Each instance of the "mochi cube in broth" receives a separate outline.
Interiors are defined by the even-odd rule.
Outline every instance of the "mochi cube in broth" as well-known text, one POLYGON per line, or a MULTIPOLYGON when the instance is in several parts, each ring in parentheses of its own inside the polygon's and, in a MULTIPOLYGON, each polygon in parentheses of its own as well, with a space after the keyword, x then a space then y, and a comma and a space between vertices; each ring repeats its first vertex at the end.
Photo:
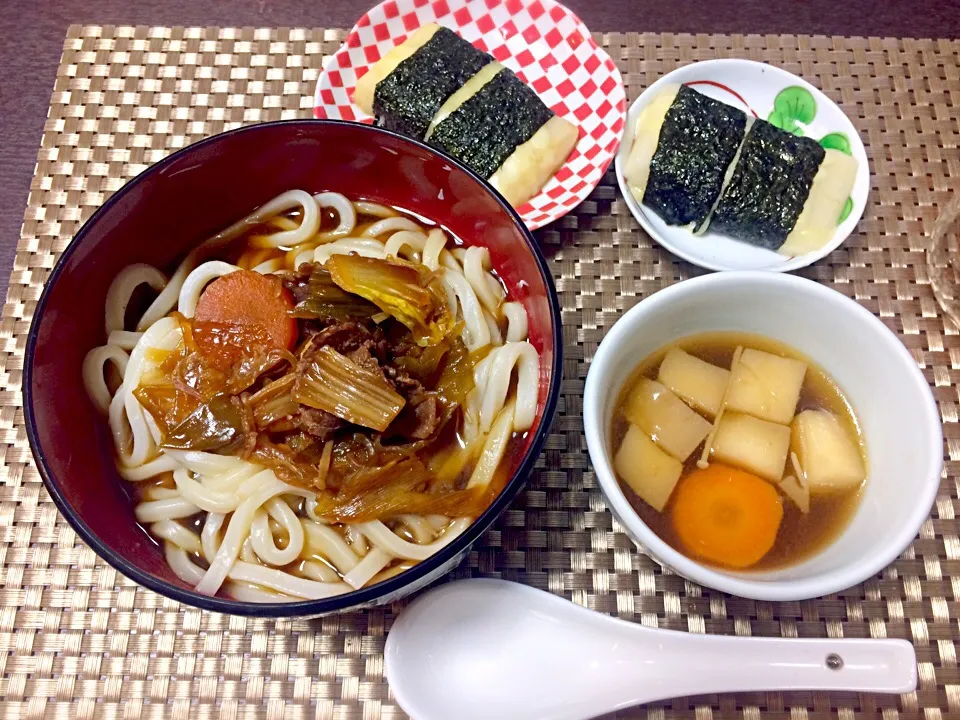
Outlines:
POLYGON ((797 415, 792 426, 792 448, 797 455, 808 485, 812 493, 854 488, 864 480, 866 474, 859 446, 855 439, 834 414, 825 410, 805 410, 797 415))
POLYGON ((715 460, 749 471, 773 483, 779 483, 782 477, 790 445, 791 431, 789 427, 759 419, 746 414, 731 412, 726 409, 719 423, 712 445, 712 455, 715 460))
POLYGON ((730 410, 746 413, 767 421, 788 425, 793 419, 807 367, 802 361, 782 357, 754 349, 744 349, 739 361, 733 369, 725 407, 730 410))
POLYGON ((661 364, 658 373, 658 380, 690 405, 712 417, 717 414, 723 401, 723 397, 730 377, 730 371, 702 360, 678 348, 673 348, 668 351, 661 364))
POLYGON ((711 424, 696 412, 688 407, 681 399, 661 383, 643 377, 633 389, 627 399, 625 411, 627 419, 648 434, 654 442, 678 460, 685 461, 703 441, 711 430, 711 424))
POLYGON ((621 479, 627 483, 639 497, 659 512, 663 511, 679 479, 683 469, 683 464, 662 450, 636 425, 630 424, 628 429, 614 460, 614 467, 621 479))

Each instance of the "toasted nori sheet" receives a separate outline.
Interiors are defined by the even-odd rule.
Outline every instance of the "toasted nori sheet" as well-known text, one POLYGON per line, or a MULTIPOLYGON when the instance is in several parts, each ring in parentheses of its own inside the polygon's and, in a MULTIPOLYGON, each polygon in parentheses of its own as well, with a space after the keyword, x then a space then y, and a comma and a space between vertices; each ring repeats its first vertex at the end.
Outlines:
POLYGON ((435 128, 428 142, 468 165, 485 179, 491 177, 517 147, 531 138, 535 133, 553 114, 533 91, 510 70, 504 69, 440 123, 435 128))
POLYGON ((756 120, 752 126, 743 145, 738 163, 711 219, 710 230, 726 234, 764 248, 775 250, 783 244, 794 227, 808 196, 811 184, 826 153, 819 143, 811 138, 792 135, 763 120, 756 120))
POLYGON ((377 125, 422 141, 431 121, 443 103, 471 77, 494 58, 481 51, 449 29, 441 27, 419 50, 398 65, 396 69, 375 86, 373 107, 377 125))
POLYGON ((743 112, 682 85, 664 119, 657 147, 652 159, 643 201, 669 225, 699 224, 706 218, 720 193, 726 171, 733 159, 744 137, 746 117, 743 112))

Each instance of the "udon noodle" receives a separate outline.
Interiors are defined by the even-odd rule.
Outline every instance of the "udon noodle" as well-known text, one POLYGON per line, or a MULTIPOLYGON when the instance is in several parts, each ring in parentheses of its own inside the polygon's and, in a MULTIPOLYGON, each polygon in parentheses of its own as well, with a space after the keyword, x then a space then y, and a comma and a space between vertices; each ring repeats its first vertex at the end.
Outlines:
MULTIPOLYGON (((179 578, 207 595, 222 593, 243 601, 276 602, 330 597, 382 581, 429 557, 464 531, 500 489, 510 445, 535 423, 539 388, 539 355, 527 339, 527 316, 521 303, 509 301, 485 247, 456 245, 444 232, 388 207, 327 192, 316 194, 290 189, 189 252, 170 277, 151 265, 135 264, 123 270, 108 289, 105 312, 106 344, 87 353, 82 374, 90 398, 108 419, 121 476, 135 487, 135 517, 162 545, 168 564, 179 578), (446 428, 390 446, 390 429, 379 433, 337 418, 333 435, 289 428, 304 406, 294 403, 287 415, 260 428, 258 397, 275 394, 284 381, 277 368, 285 369, 290 383, 299 383, 310 353, 342 356, 310 342, 335 324, 329 319, 298 320, 298 359, 286 350, 262 360, 249 385, 229 398, 244 418, 243 444, 212 448, 171 441, 173 433, 143 392, 172 368, 172 357, 182 362, 201 325, 195 318, 205 290, 220 279, 240 271, 279 276, 291 288, 299 271, 301 288, 314 286, 310 268, 331 268, 335 257, 371 258, 391 268, 413 269, 440 291, 436 313, 450 313, 453 341, 443 338, 448 366, 457 348, 465 348, 455 370, 468 373, 465 393, 456 404, 439 391, 431 406, 448 419, 446 428), (354 469, 351 452, 372 447, 391 456, 385 467, 425 467, 426 475, 397 495, 417 502, 386 500, 382 514, 371 516, 362 496, 345 505, 333 477, 337 467, 354 469), (280 448, 292 458, 296 442, 310 447, 309 461, 296 465, 295 472, 260 447, 280 448), (154 296, 147 309, 130 323, 128 316, 146 292, 154 296), (269 439, 274 428, 285 428, 290 447, 269 439), (468 499, 458 507, 451 497, 468 499)), ((379 302, 364 326, 379 339, 404 326, 379 302)), ((377 370, 400 391, 403 375, 383 361, 377 370)), ((188 418, 213 410, 213 399, 193 400, 188 418)), ((414 351, 429 350, 433 340, 420 340, 414 351)), ((370 467, 358 469, 356 477, 384 469, 370 467)), ((422 384, 418 398, 435 391, 422 384)), ((175 383, 174 393, 193 391, 175 383)))

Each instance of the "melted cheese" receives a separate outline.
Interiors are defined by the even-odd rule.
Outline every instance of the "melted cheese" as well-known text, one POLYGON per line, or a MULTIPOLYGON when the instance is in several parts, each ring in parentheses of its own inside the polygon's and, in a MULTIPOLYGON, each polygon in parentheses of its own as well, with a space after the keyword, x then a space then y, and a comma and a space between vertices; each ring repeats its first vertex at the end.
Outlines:
POLYGON ((853 157, 833 149, 827 149, 825 156, 814 178, 808 197, 793 229, 782 246, 777 251, 783 255, 798 256, 823 248, 834 236, 840 215, 853 187, 858 168, 857 162, 853 157))
POLYGON ((494 61, 487 64, 473 76, 460 88, 443 103, 428 127, 425 137, 427 141, 437 126, 466 101, 480 90, 498 74, 504 67, 499 63, 494 61))
POLYGON ((636 201, 642 203, 649 175, 651 161, 659 143, 659 136, 667 113, 677 95, 680 86, 668 85, 650 101, 640 114, 636 124, 633 144, 623 169, 624 176, 636 201))
POLYGON ((431 23, 421 27, 403 43, 393 48, 361 77, 358 81, 353 96, 353 101, 362 111, 369 115, 373 115, 373 109, 374 95, 377 84, 391 74, 399 64, 413 55, 430 40, 440 28, 438 24, 431 23))
POLYGON ((518 146, 495 173, 489 179, 490 184, 502 194, 512 206, 519 207, 536 194, 564 163, 578 140, 578 131, 575 125, 556 115, 547 120, 528 141, 518 146))

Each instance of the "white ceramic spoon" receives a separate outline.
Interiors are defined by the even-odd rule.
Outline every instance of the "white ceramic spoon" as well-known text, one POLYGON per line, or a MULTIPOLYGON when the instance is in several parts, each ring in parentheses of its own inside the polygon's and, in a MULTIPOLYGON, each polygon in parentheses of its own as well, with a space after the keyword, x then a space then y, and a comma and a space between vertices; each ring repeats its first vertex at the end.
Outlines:
POLYGON ((744 638, 655 630, 590 611, 556 596, 523 585, 496 580, 474 579, 444 585, 421 596, 398 616, 386 641, 385 670, 398 704, 416 720, 509 720, 513 719, 580 720, 646 702, 683 696, 736 691, 791 690, 845 690, 901 694, 915 690, 917 674, 913 645, 901 640, 833 640, 744 638))

